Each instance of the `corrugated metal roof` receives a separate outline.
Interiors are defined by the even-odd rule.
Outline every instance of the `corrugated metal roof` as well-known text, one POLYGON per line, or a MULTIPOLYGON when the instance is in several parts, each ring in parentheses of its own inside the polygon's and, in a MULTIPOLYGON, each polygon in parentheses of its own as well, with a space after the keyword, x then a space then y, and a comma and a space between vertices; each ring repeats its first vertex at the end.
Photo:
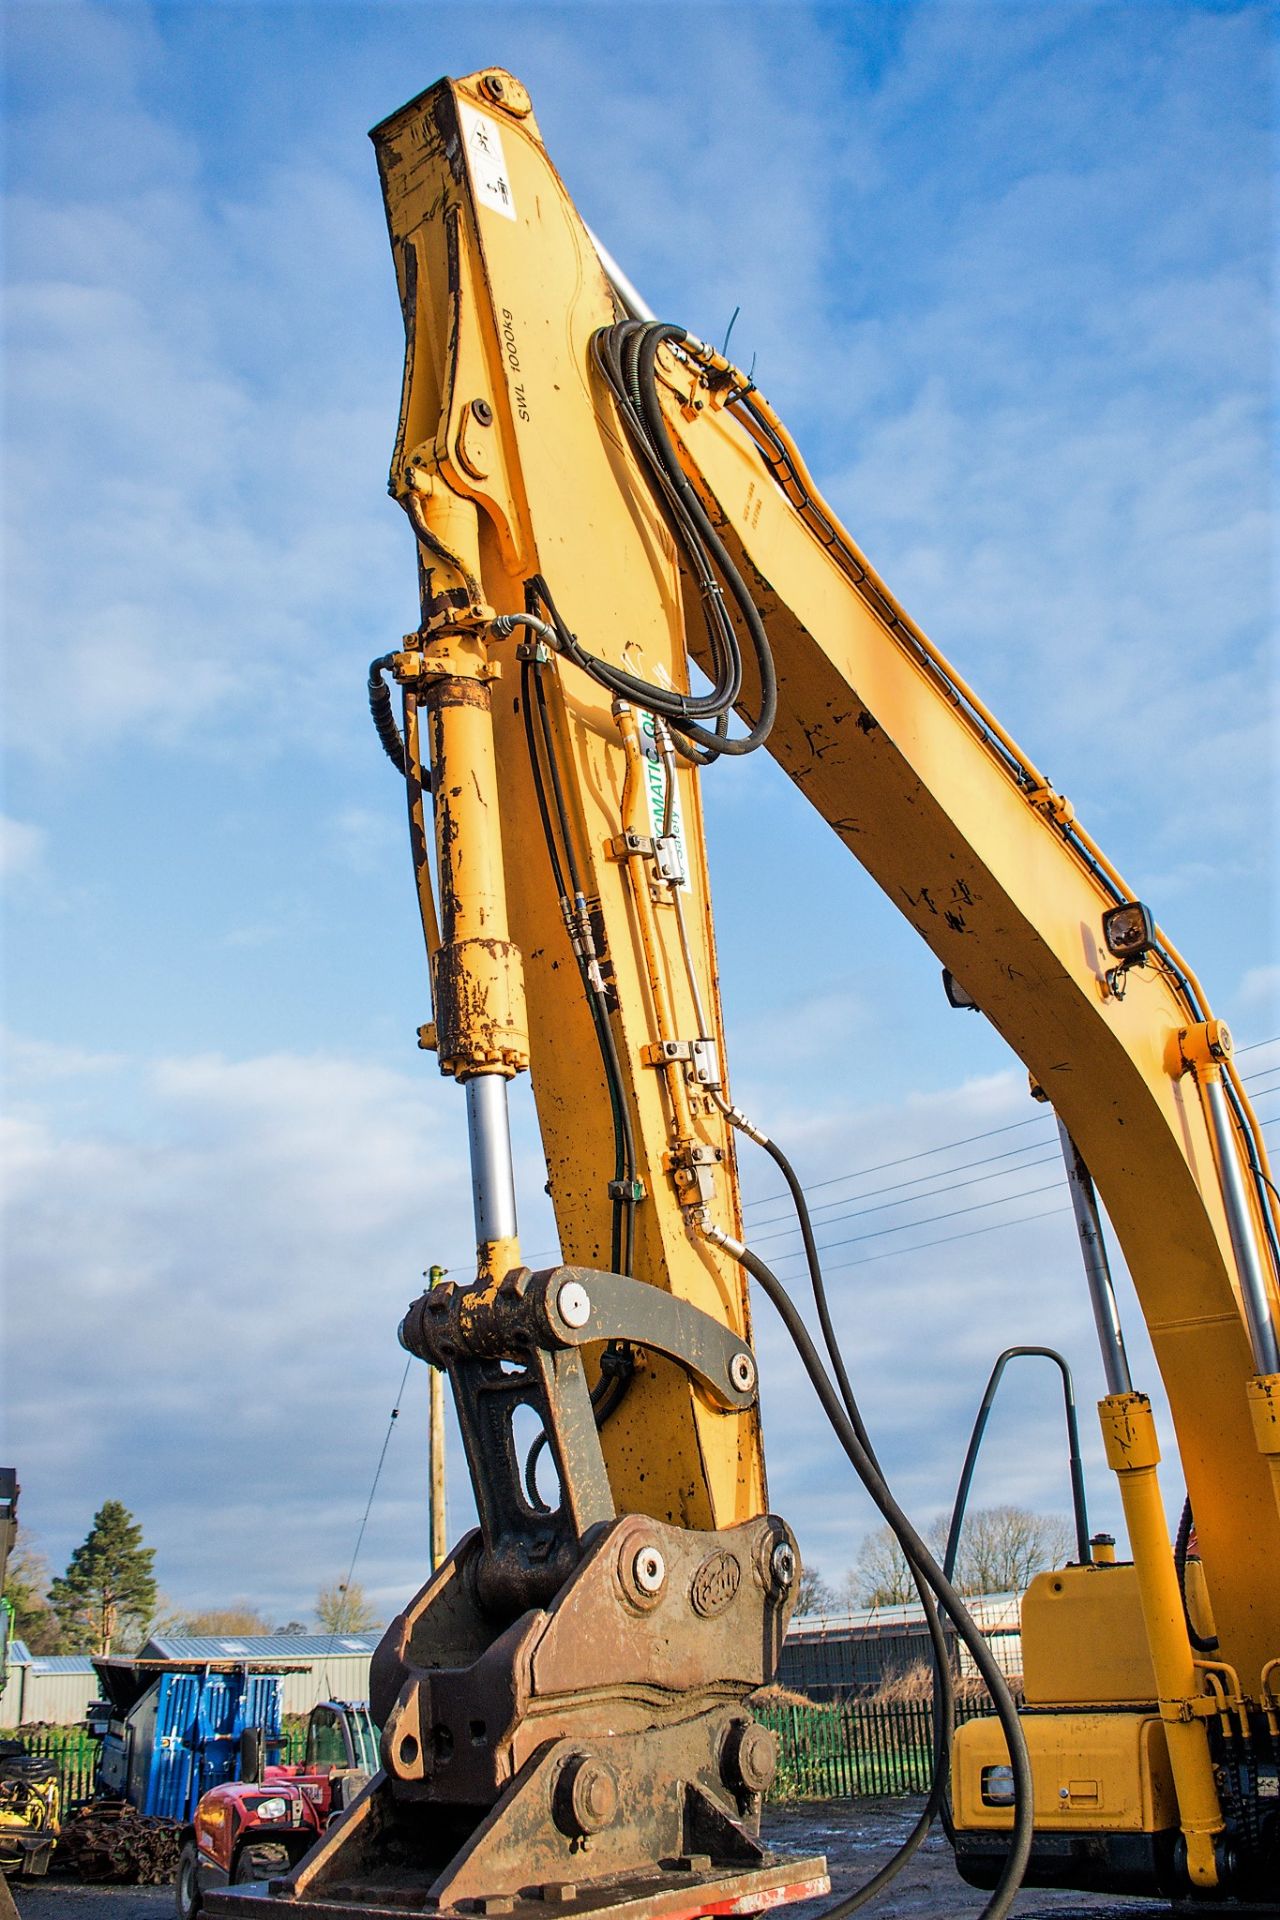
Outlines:
POLYGON ((23 1640, 15 1639, 9 1644, 8 1657, 10 1665, 29 1667, 35 1674, 92 1674, 93 1670, 91 1657, 87 1654, 48 1655, 32 1654, 23 1640))
POLYGON ((382 1636, 382 1629, 369 1632, 337 1635, 321 1634, 314 1635, 292 1634, 205 1636, 165 1635, 153 1637, 141 1651, 140 1659, 214 1660, 281 1661, 338 1658, 344 1655, 369 1655, 375 1650, 382 1636))
MULTIPOLYGON (((863 1610, 799 1615, 793 1618, 787 1637, 794 1639, 838 1633, 873 1633, 879 1631, 895 1631, 925 1626, 924 1611, 917 1602, 863 1610)), ((1019 1627, 1021 1595, 1016 1593, 970 1596, 964 1603, 977 1625, 985 1631, 1019 1627)))

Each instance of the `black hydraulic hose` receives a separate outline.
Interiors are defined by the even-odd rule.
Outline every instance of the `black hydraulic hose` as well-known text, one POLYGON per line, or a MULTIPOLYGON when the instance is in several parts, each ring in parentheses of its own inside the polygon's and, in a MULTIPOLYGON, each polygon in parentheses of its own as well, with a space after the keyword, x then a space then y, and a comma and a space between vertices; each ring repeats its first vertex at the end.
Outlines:
MULTIPOLYGON (((876 1897, 905 1867, 927 1837, 935 1819, 941 1817, 950 1838, 951 1830, 948 1812, 948 1776, 955 1721, 955 1691, 947 1643, 934 1597, 922 1575, 911 1565, 910 1570, 923 1611, 931 1643, 934 1690, 933 1709, 934 1727, 932 1773, 926 1804, 904 1840, 877 1873, 843 1902, 839 1912, 849 1915, 876 1897)), ((806 1196, 791 1163, 778 1144, 755 1127, 743 1125, 744 1118, 726 1104, 725 1113, 769 1154, 785 1180, 794 1204, 804 1244, 820 1327, 845 1411, 863 1447, 879 1473, 880 1466, 851 1387, 832 1317, 806 1196)))
MULTIPOLYGON (((632 1208, 622 1196, 621 1189, 634 1189, 635 1150, 634 1133, 625 1097, 620 1064, 608 1012, 587 973, 584 957, 575 952, 602 1060, 613 1125, 615 1152, 615 1185, 621 1190, 612 1196, 611 1262, 613 1271, 632 1272, 632 1208)), ((538 668, 527 659, 522 664, 521 705, 533 783, 556 890, 567 921, 574 910, 548 802, 535 724, 535 712, 543 726, 543 746, 550 759, 565 856, 576 882, 579 872, 572 845, 552 733, 544 702, 536 700, 531 690, 536 681, 541 692, 538 668)), ((573 890, 582 899, 579 883, 573 890)))
POLYGON ((650 683, 588 653, 559 622, 562 648, 570 658, 615 695, 667 719, 695 756, 750 752, 767 738, 776 710, 776 682, 771 651, 759 611, 696 494, 684 476, 662 418, 655 371, 657 349, 666 341, 681 342, 689 338, 683 328, 656 323, 625 322, 600 331, 592 341, 596 363, 615 396, 624 425, 651 475, 704 601, 716 677, 710 694, 695 695, 650 683), (741 688, 741 654, 736 631, 724 605, 726 590, 737 606, 751 638, 760 677, 760 713, 746 737, 730 737, 723 720, 741 688), (700 723, 709 718, 716 720, 712 729, 700 723))
MULTIPOLYGON (((604 987, 598 977, 598 961, 594 955, 579 960, 594 1021, 614 1111, 616 1147, 613 1202, 615 1223, 613 1270, 630 1276, 634 1260, 634 1221, 637 1156, 634 1131, 604 987), (597 971, 594 980, 589 969, 594 964, 597 971)), ((588 909, 576 857, 555 737, 540 671, 535 666, 532 676, 540 728, 573 896, 574 909, 582 923, 583 937, 589 937, 588 909)))
MULTIPOLYGON (((1025 1741, 1009 1686, 986 1642, 957 1593, 893 1496, 846 1413, 802 1319, 782 1282, 761 1259, 739 1243, 720 1235, 720 1239, 769 1296, 799 1354, 833 1430, 866 1489, 895 1534, 909 1562, 933 1590, 971 1654, 990 1693, 1008 1746, 1014 1783, 1014 1824, 1009 1848, 996 1887, 978 1920, 1004 1920, 1025 1874, 1032 1840, 1033 1807, 1031 1770, 1025 1741)), ((841 1920, 864 1902, 860 1892, 826 1910, 820 1920, 841 1920)))
POLYGON ((569 886, 574 899, 583 898, 583 891, 556 746, 541 672, 534 667, 531 674, 539 724, 551 785, 552 795, 564 849, 569 886))
POLYGON ((1220 1643, 1217 1636, 1201 1636, 1192 1622, 1185 1591, 1186 1569, 1191 1534, 1194 1524, 1192 1505, 1189 1496, 1184 1502, 1174 1546, 1174 1558, 1178 1584, 1189 1639, 1195 1651, 1208 1655, 1219 1650, 1220 1643))
MULTIPOLYGON (((636 1366, 634 1353, 628 1342, 610 1339, 602 1355, 600 1376, 590 1396, 596 1430, 600 1431, 624 1400, 630 1387, 636 1366)), ((545 1429, 535 1439, 526 1458, 523 1474, 526 1497, 535 1511, 550 1511, 536 1488, 536 1466, 548 1442, 545 1429)))
POLYGON ((367 689, 370 712, 380 741, 389 759, 402 775, 407 772, 405 743, 394 716, 391 692, 383 675, 390 670, 394 655, 385 655, 373 660, 368 670, 367 689))
POLYGON ((988 1381, 971 1435, 955 1498, 943 1560, 943 1571, 950 1580, 954 1572, 971 1484, 992 1406, 1007 1365, 1017 1357, 1043 1357, 1057 1365, 1062 1376, 1072 1502, 1078 1564, 1091 1564, 1089 1528, 1074 1388, 1070 1367, 1059 1351, 1040 1346, 1017 1346, 1006 1349, 998 1356, 988 1381))

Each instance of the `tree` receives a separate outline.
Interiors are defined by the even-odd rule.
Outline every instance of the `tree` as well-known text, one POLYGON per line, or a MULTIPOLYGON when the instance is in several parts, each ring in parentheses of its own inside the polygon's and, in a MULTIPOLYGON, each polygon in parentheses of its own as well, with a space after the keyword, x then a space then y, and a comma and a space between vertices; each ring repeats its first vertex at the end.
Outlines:
POLYGON ((22 1640, 32 1654, 52 1654, 63 1650, 62 1625, 48 1603, 49 1570, 46 1558, 32 1543, 24 1542, 10 1556, 5 1577, 4 1596, 12 1605, 14 1618, 13 1637, 22 1640))
POLYGON ((795 1612, 800 1615, 822 1614, 831 1611, 835 1603, 835 1595, 829 1585, 816 1570, 803 1565, 800 1571, 795 1612))
POLYGON ((198 1611, 178 1616, 169 1631, 179 1634, 195 1636, 268 1635, 276 1631, 269 1619, 246 1603, 228 1608, 198 1611))
POLYGON ((915 1597, 915 1589, 909 1565, 890 1527, 886 1524, 864 1536, 853 1567, 846 1577, 846 1589, 853 1604, 868 1608, 905 1603, 915 1597))
POLYGON ((1074 1544, 1074 1532, 1069 1522, 1060 1515, 1040 1514, 1010 1504, 976 1510, 967 1516, 962 1530, 957 1565, 957 1583, 963 1593, 970 1595, 1025 1591, 1035 1573, 1068 1560, 1074 1544))
POLYGON ((158 1595, 153 1570, 154 1550, 142 1546, 142 1529, 122 1503, 110 1499, 98 1510, 86 1540, 73 1553, 65 1574, 52 1582, 48 1595, 70 1650, 109 1654, 114 1642, 140 1636, 153 1615, 158 1595))
POLYGON ((341 1583, 321 1589, 317 1596, 315 1607, 316 1616, 321 1629, 331 1634, 356 1633, 366 1631, 375 1625, 375 1615, 359 1583, 353 1582, 349 1584, 341 1583))

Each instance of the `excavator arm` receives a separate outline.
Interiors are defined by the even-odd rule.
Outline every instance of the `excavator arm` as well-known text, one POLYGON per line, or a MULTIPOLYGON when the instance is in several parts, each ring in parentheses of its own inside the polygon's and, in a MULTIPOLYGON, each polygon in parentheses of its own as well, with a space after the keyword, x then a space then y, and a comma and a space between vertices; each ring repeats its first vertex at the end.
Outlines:
MULTIPOLYGON (((789 1164, 728 1092, 699 790, 739 753, 764 744, 1024 1062, 1062 1128, 1111 1389, 1100 1410, 1135 1553, 1132 1567, 1065 1569, 1042 1732, 1032 1738, 1036 1822, 1070 1867, 1075 1838, 1108 1833, 1110 1791, 1146 1797, 1152 1887, 1256 1885, 1268 1839, 1257 1752, 1274 1734, 1280 1630, 1280 1383, 1274 1243, 1262 1153, 1221 1026, 1186 967, 1054 791, 896 602, 820 497, 784 427, 748 378, 684 330, 649 323, 601 259, 544 150, 525 89, 492 68, 433 88, 374 130, 406 332, 405 380, 389 488, 414 527, 421 625, 370 670, 373 717, 405 784, 434 1006, 421 1038, 466 1093, 478 1241, 475 1283, 432 1288, 405 1316, 403 1344, 451 1374, 480 1519, 383 1640, 371 1679, 384 1771, 277 1893, 297 1912, 395 1911, 419 1895, 441 1909, 542 1911, 547 1901, 639 1915, 757 1910, 825 1887, 823 1863, 774 1857, 757 1836, 774 1753, 747 1697, 771 1678, 795 1592, 796 1542, 767 1504, 747 1282, 753 1274, 795 1322, 779 1283, 743 1244, 734 1141, 741 1131, 789 1164), (1161 1507, 1150 1404, 1130 1381, 1105 1264, 1094 1179, 1125 1251, 1173 1409, 1219 1652, 1197 1665, 1161 1507), (511 1079, 531 1074, 564 1264, 536 1275, 521 1263, 506 1101, 511 1079), (1042 1802, 1051 1767, 1102 1739, 1104 1782, 1091 1827, 1042 1802), (1077 1645, 1084 1617, 1130 1635, 1129 1693, 1103 1690, 1077 1645), (1120 1744, 1093 1724, 1123 1705, 1120 1744), (1226 1726, 1237 1769, 1223 1792, 1226 1726), (386 682, 403 691, 402 732, 386 682)), ((1026 1738, 994 1673, 1002 1717, 974 1778, 1012 1764, 1021 1804, 985 1817, 957 1759, 958 1816, 1016 1855, 988 1911, 1004 1912, 1030 1846, 1026 1738)), ((887 1515, 896 1514, 833 1348, 838 1393, 811 1347, 808 1363, 843 1443, 887 1515)), ((956 1597, 908 1529, 912 1563, 984 1663, 989 1658, 956 1597)))

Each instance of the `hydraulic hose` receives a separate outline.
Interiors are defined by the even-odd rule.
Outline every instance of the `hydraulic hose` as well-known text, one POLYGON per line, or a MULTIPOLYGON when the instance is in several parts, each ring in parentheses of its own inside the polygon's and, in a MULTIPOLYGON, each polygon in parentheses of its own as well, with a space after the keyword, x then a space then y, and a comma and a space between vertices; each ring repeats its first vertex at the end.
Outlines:
MULTIPOLYGON (((839 1913, 848 1916, 873 1899, 900 1873, 928 1835, 936 1817, 947 1821, 948 1768, 954 1731, 955 1693, 948 1646, 932 1591, 914 1565, 911 1572, 930 1636, 934 1679, 934 1747, 930 1788, 926 1803, 911 1830, 888 1861, 868 1881, 840 1904, 839 1913)), ((802 1233, 820 1325, 844 1409, 867 1454, 880 1472, 879 1464, 854 1396, 832 1320, 807 1200, 794 1169, 781 1148, 715 1090, 711 1098, 730 1123, 762 1147, 781 1171, 792 1197, 802 1233)), ((691 959, 681 924, 687 964, 691 959)))
POLYGON ((744 581, 680 465, 663 416, 658 392, 656 356, 663 343, 682 344, 691 338, 681 326, 625 320, 595 334, 591 346, 597 367, 612 391, 627 434, 649 476, 701 596, 716 678, 710 694, 694 695, 646 681, 589 653, 552 613, 563 652, 613 694, 668 720, 681 739, 682 747, 693 758, 750 752, 768 737, 776 712, 776 681, 771 650, 761 615, 744 581), (760 682, 759 715, 745 737, 729 736, 725 719, 742 689, 742 658, 736 627, 727 610, 726 598, 735 605, 750 638, 760 682))
POLYGON ((386 655, 373 660, 368 670, 367 689, 370 712, 380 741, 389 759, 402 775, 406 773, 405 743, 394 716, 391 693, 384 676, 390 670, 394 656, 386 655))
MULTIPOLYGON (((768 1295, 795 1346, 839 1442, 872 1499, 895 1534, 910 1565, 932 1589, 968 1649, 990 1693, 1008 1746, 1014 1782, 1014 1822, 1010 1846, 999 1879, 979 1920, 1003 1920, 1019 1889, 1030 1853, 1033 1817, 1032 1780, 1026 1744, 1010 1689, 986 1642, 957 1593, 893 1496, 845 1410, 800 1315, 781 1280, 752 1251, 705 1220, 699 1226, 705 1236, 736 1259, 768 1295)), ((863 1903, 862 1891, 824 1911, 822 1920, 841 1920, 863 1903)))
POLYGON ((1186 1568, 1191 1535, 1194 1525, 1192 1505, 1189 1496, 1184 1502, 1174 1546, 1174 1558, 1178 1584, 1189 1639, 1195 1651, 1207 1655, 1218 1651, 1220 1643, 1217 1636, 1201 1636, 1192 1622, 1185 1591, 1186 1568))
POLYGON ((1078 1561, 1082 1566, 1090 1563, 1089 1529, 1074 1389, 1069 1365, 1058 1351, 1040 1346, 1015 1346, 1002 1351, 994 1364, 973 1427, 956 1494, 943 1559, 943 1569, 949 1579, 954 1572, 971 1484, 990 1413, 1003 1375, 1011 1360, 1023 1357, 1043 1357, 1056 1364, 1062 1376, 1073 1514, 1078 1561))

